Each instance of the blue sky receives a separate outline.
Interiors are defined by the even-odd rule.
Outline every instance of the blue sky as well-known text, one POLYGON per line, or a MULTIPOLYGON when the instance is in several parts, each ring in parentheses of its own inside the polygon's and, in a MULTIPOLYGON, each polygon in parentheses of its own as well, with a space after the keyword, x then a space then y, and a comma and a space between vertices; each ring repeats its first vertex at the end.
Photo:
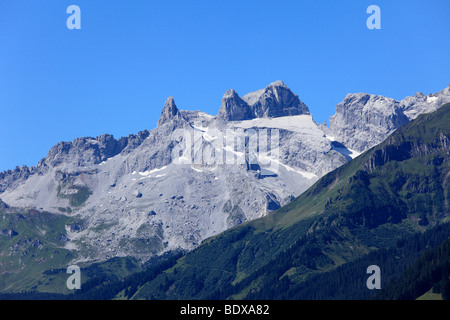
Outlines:
POLYGON ((166 98, 173 95, 179 109, 204 111, 215 115, 220 107, 222 95, 232 87, 242 96, 263 87, 276 80, 282 80, 306 103, 317 122, 327 121, 347 93, 366 92, 401 99, 419 91, 427 94, 440 91, 450 84, 450 0, 415 1, 347 0, 334 1, 270 0, 159 1, 145 0, 0 0, 0 171, 23 165, 36 165, 58 141, 70 141, 77 137, 111 133, 117 138, 155 127, 166 98), (66 27, 67 7, 73 4, 81 8, 81 30, 70 30, 66 27), (381 30, 368 30, 366 8, 373 3, 381 8, 381 30))

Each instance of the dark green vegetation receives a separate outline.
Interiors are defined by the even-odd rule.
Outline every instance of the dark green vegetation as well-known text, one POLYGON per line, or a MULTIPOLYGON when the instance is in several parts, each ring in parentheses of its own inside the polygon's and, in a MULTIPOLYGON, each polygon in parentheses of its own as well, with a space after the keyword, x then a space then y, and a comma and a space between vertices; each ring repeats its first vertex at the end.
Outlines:
MULTIPOLYGON (((69 199, 69 202, 70 206, 74 207, 78 207, 84 204, 87 200, 91 194, 91 193, 90 189, 86 186, 71 185, 66 189, 72 190, 76 190, 74 191, 73 191, 69 194, 64 194, 61 192, 62 188, 60 185, 58 188, 58 192, 57 196, 61 198, 68 199, 69 199)), ((65 208, 59 208, 59 211, 63 212, 67 212, 71 213, 71 209, 72 208, 69 207, 65 208)))
POLYGON ((80 175, 84 175, 88 176, 99 172, 96 170, 84 171, 82 172, 68 173, 57 169, 55 177, 59 180, 59 184, 57 188, 57 196, 62 199, 68 199, 68 204, 71 207, 62 207, 57 209, 62 212, 72 213, 72 209, 82 206, 87 200, 92 193, 90 189, 85 185, 79 185, 77 179, 80 175))
MULTIPOLYGON (((82 278, 81 290, 73 290, 64 294, 60 293, 41 292, 31 291, 0 293, 0 300, 49 300, 53 299, 64 300, 97 300, 128 299, 132 298, 140 286, 153 279, 166 269, 172 267, 182 255, 182 252, 168 252, 161 256, 153 258, 142 265, 132 258, 113 258, 105 262, 97 263, 81 268, 82 278)), ((52 276, 57 280, 54 280, 64 286, 67 278, 66 269, 52 269, 44 273, 47 275, 52 276), (56 275, 61 275, 62 278, 56 279, 56 275)))
POLYGON ((376 296, 376 298, 393 300, 404 299, 413 299, 426 293, 431 287, 433 293, 437 293, 441 295, 444 300, 450 300, 450 235, 446 240, 441 243, 438 247, 426 250, 418 260, 404 271, 401 276, 388 283, 386 287, 376 296))
POLYGON ((187 254, 171 256, 136 274, 114 278, 102 277, 102 272, 95 273, 82 285, 83 291, 65 298, 96 299, 126 298, 131 299, 319 299, 416 298, 432 288, 446 296, 448 285, 448 254, 449 222, 450 180, 450 103, 431 114, 422 115, 398 130, 381 144, 325 176, 290 204, 260 219, 245 223, 204 241, 201 246, 187 254), (380 265, 382 272, 382 291, 366 289, 367 267, 373 264, 380 265))
POLYGON ((387 299, 391 300, 400 299, 414 299, 425 293, 432 287, 440 289, 450 277, 450 254, 449 249, 450 223, 445 223, 429 229, 423 233, 418 233, 399 240, 392 246, 373 251, 353 261, 341 265, 331 271, 318 273, 299 284, 290 286, 288 281, 275 281, 276 285, 268 282, 246 298, 253 299, 260 299, 272 297, 276 299, 308 300, 315 299, 336 299, 340 300, 355 299, 387 299), (366 286, 366 280, 369 276, 366 271, 369 265, 378 265, 381 270, 381 290, 368 290, 366 286), (436 259, 430 258, 434 254, 439 255, 436 259))
POLYGON ((77 190, 70 198, 70 205, 73 207, 78 207, 84 204, 88 198, 90 196, 91 192, 88 187, 84 186, 73 186, 72 188, 76 190, 77 190))

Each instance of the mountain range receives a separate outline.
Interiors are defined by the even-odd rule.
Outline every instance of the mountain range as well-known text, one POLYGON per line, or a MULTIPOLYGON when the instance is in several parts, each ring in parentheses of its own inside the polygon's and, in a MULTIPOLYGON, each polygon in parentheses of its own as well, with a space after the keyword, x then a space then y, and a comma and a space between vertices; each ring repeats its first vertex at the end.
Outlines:
MULTIPOLYGON (((332 238, 325 241, 335 245, 328 255, 314 245, 305 253, 308 257, 316 251, 318 255, 304 271, 292 270, 293 278, 303 279, 310 269, 338 264, 338 260, 360 255, 377 246, 376 241, 389 241, 381 237, 373 243, 363 241, 353 232, 360 232, 363 238, 378 230, 388 238, 396 234, 402 236, 416 229, 405 222, 418 221, 434 223, 444 218, 449 205, 441 201, 442 212, 422 213, 419 209, 430 201, 426 196, 422 199, 419 191, 429 191, 430 186, 418 178, 400 177, 387 189, 383 179, 373 174, 394 161, 420 160, 411 167, 420 166, 420 172, 434 174, 441 179, 447 168, 448 132, 444 132, 439 143, 433 140, 428 144, 385 142, 381 149, 371 149, 393 135, 400 128, 406 127, 422 114, 434 111, 450 100, 450 87, 431 95, 416 94, 399 101, 380 96, 361 93, 348 94, 336 108, 336 114, 330 118, 330 126, 316 123, 305 104, 282 81, 276 81, 265 88, 240 97, 232 88, 224 94, 221 106, 216 116, 197 111, 179 110, 172 96, 167 99, 156 128, 118 139, 107 133, 98 137, 86 137, 56 144, 35 167, 22 167, 0 173, 0 211, 3 216, 0 237, 2 264, 1 290, 11 290, 11 284, 21 282, 20 289, 36 289, 35 275, 71 264, 100 262, 119 257, 132 257, 141 263, 177 250, 195 251, 183 259, 188 260, 207 246, 199 246, 202 241, 211 242, 230 236, 239 240, 249 237, 252 244, 243 256, 233 254, 231 261, 238 259, 243 271, 233 271, 234 282, 249 276, 273 257, 295 243, 303 243, 297 236, 312 234, 343 223, 347 230, 327 234, 332 238), (279 228, 290 231, 272 233, 279 246, 263 237, 267 232, 279 228), (419 161, 433 153, 441 155, 430 160, 434 171, 419 161), (375 197, 369 193, 375 190, 386 190, 375 197), (349 220, 358 227, 348 228, 349 220), (345 244, 352 248, 335 249, 345 244)), ((226 240, 213 252, 227 254, 227 246, 235 241, 226 240)), ((445 191, 435 191, 447 199, 445 191)), ((174 297, 185 297, 180 293, 174 297)))
MULTIPOLYGON (((291 203, 271 214, 242 224, 204 241, 202 245, 162 267, 150 269, 124 282, 114 282, 106 286, 114 297, 138 299, 222 299, 363 299, 380 298, 415 299, 440 284, 449 293, 450 262, 448 258, 450 231, 449 209, 450 189, 450 104, 446 104, 435 112, 421 115, 398 130, 384 141, 353 160, 327 174, 291 203), (382 290, 370 290, 366 287, 367 267, 374 264, 379 265, 382 269, 382 290)), ((94 289, 83 297, 98 297, 104 290, 94 289)))

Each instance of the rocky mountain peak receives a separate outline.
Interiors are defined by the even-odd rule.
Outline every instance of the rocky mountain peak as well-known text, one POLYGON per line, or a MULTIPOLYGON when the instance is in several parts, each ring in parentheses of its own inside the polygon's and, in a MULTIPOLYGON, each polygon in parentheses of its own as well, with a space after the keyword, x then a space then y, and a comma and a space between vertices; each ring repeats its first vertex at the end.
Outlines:
POLYGON ((354 93, 346 95, 342 102, 336 106, 336 114, 330 117, 330 134, 338 141, 342 143, 349 148, 361 152, 379 143, 395 130, 410 121, 401 110, 399 101, 382 96, 364 93, 354 93))
POLYGON ((421 114, 433 112, 446 103, 450 102, 450 86, 439 92, 427 95, 418 92, 411 96, 406 97, 400 101, 382 96, 378 95, 363 93, 355 93, 347 94, 341 103, 336 106, 336 114, 330 117, 330 128, 324 128, 324 131, 338 141, 342 143, 349 148, 361 152, 381 142, 389 135, 397 129, 401 127, 421 114))
POLYGON ((289 89, 284 83, 284 82, 280 80, 276 80, 278 81, 275 81, 268 85, 267 87, 283 87, 289 89))
POLYGON ((233 97, 237 97, 235 96, 239 97, 237 93, 234 89, 230 89, 226 91, 223 97, 223 99, 231 98, 233 97))
POLYGON ((229 121, 238 120, 244 120, 256 118, 271 118, 306 114, 310 114, 307 107, 282 81, 278 80, 270 84, 263 89, 248 93, 244 97, 240 98, 236 91, 232 89, 228 90, 224 95, 222 101, 222 105, 219 111, 219 116, 229 121))
POLYGON ((243 100, 249 104, 253 111, 256 117, 260 118, 265 117, 279 117, 297 115, 306 114, 310 114, 306 105, 300 100, 298 96, 291 91, 282 81, 278 80, 270 84, 265 88, 248 94, 243 97, 243 100))
POLYGON ((171 96, 169 97, 168 97, 165 103, 163 110, 161 111, 161 115, 159 120, 158 121, 157 126, 159 126, 171 120, 176 117, 179 113, 179 111, 172 96, 171 96))
POLYGON ((413 96, 408 97, 404 98, 401 102, 401 107, 404 113, 410 120, 415 119, 419 115, 423 113, 428 113, 432 112, 436 110, 441 106, 449 102, 450 102, 450 85, 444 89, 437 93, 426 95, 420 92, 417 93, 413 96))
POLYGON ((228 121, 248 120, 254 118, 254 115, 250 107, 246 102, 241 99, 235 90, 229 89, 224 95, 222 99, 222 104, 220 108, 218 113, 218 117, 222 118, 228 121))
POLYGON ((83 137, 77 138, 72 141, 62 141, 58 143, 50 149, 45 159, 40 162, 39 167, 42 167, 44 164, 53 167, 61 166, 72 167, 83 167, 98 164, 122 152, 128 153, 139 146, 149 135, 149 131, 145 130, 135 135, 131 134, 127 137, 123 137, 117 140, 110 134, 103 134, 97 137, 83 137))

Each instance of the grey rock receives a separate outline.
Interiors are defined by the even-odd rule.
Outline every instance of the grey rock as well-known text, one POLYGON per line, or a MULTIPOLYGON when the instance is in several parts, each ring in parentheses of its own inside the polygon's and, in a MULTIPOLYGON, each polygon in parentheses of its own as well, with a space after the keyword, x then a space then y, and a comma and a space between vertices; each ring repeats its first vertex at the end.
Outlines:
POLYGON ((247 94, 242 98, 252 109, 256 118, 267 117, 280 117, 306 114, 310 114, 309 110, 305 104, 300 100, 298 96, 291 91, 282 81, 275 81, 263 89, 247 94))
POLYGON ((39 170, 39 167, 29 167, 24 165, 23 167, 16 166, 14 170, 7 170, 3 172, 0 172, 0 193, 6 190, 11 187, 17 186, 20 182, 28 179, 32 175, 40 172, 44 170, 39 170))
POLYGON ((158 121, 157 125, 160 126, 179 116, 179 111, 176 105, 175 106, 174 98, 170 96, 171 97, 168 97, 166 101, 159 120, 158 121))
POLYGON ((8 209, 9 207, 7 204, 2 201, 2 199, 0 199, 0 209, 8 209))
POLYGON ((231 89, 224 94, 222 100, 222 104, 220 108, 218 113, 218 117, 222 118, 228 121, 248 120, 254 118, 254 114, 252 110, 248 104, 243 100, 239 97, 235 90, 231 89))
POLYGON ((263 89, 246 94, 244 97, 240 98, 235 90, 231 89, 226 92, 222 100, 222 104, 217 117, 230 121, 235 121, 252 119, 257 118, 268 118, 281 117, 306 114, 309 115, 309 110, 305 104, 281 81, 275 81, 263 89))
POLYGON ((404 113, 410 120, 415 119, 419 115, 425 113, 429 113, 434 111, 444 104, 450 102, 450 85, 444 89, 437 93, 426 95, 419 92, 412 96, 407 97, 400 101, 400 106, 404 113))
POLYGON ((127 137, 123 137, 118 140, 114 139, 113 135, 109 134, 104 134, 95 138, 89 137, 76 138, 71 142, 60 142, 50 149, 44 161, 45 165, 56 167, 60 165, 66 165, 70 164, 80 167, 86 167, 98 164, 120 153, 129 153, 140 145, 149 135, 149 131, 145 130, 135 135, 131 134, 127 137))
POLYGON ((336 114, 330 117, 330 128, 323 124, 319 126, 331 138, 341 143, 347 148, 362 152, 382 142, 397 129, 416 117, 421 114, 434 111, 444 104, 450 102, 450 86, 437 93, 426 95, 420 93, 407 97, 400 101, 385 97, 376 95, 363 93, 349 94, 345 97, 343 101, 336 106, 336 114))
POLYGON ((343 101, 336 106, 336 114, 330 117, 330 130, 329 135, 342 144, 351 149, 361 152, 368 149, 381 142, 398 128, 410 121, 404 114, 399 102, 393 99, 371 94, 360 93, 346 95, 343 101))

